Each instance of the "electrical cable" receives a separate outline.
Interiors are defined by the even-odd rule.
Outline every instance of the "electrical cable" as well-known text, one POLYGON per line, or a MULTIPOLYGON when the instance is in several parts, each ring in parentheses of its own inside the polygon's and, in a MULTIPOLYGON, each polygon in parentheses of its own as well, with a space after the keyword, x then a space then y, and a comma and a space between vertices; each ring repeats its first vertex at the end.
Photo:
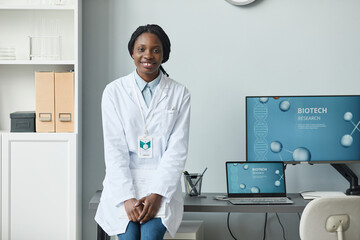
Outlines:
POLYGON ((237 240, 231 231, 229 223, 230 213, 229 211, 228 213, 227 220, 227 224, 228 230, 230 234, 233 238, 235 240, 237 240))
POLYGON ((276 213, 277 218, 280 225, 282 229, 283 239, 286 240, 285 234, 285 230, 283 225, 282 224, 278 215, 278 213, 276 213))
POLYGON ((299 220, 301 220, 301 216, 300 213, 297 213, 299 218, 299 220))
POLYGON ((266 211, 265 216, 264 231, 263 236, 263 240, 267 239, 266 238, 266 233, 267 221, 267 217, 268 213, 266 211))

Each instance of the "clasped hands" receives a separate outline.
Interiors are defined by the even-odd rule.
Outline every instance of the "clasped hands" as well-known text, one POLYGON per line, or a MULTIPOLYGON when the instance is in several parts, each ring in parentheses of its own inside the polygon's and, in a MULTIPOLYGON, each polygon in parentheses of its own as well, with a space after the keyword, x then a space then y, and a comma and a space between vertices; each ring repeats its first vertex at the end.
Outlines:
POLYGON ((130 221, 134 222, 138 222, 141 224, 145 223, 156 216, 156 214, 157 214, 161 204, 162 196, 157 194, 153 193, 149 195, 138 200, 134 198, 129 199, 124 202, 125 210, 130 221))

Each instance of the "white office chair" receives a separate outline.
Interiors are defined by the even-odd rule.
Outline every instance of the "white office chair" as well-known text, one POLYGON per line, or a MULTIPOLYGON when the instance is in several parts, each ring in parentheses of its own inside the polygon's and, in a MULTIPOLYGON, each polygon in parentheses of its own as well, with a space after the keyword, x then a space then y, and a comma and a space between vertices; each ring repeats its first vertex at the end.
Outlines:
POLYGON ((360 240, 360 196, 345 196, 343 197, 336 197, 320 198, 312 200, 305 208, 302 214, 300 222, 300 236, 301 240, 360 240))

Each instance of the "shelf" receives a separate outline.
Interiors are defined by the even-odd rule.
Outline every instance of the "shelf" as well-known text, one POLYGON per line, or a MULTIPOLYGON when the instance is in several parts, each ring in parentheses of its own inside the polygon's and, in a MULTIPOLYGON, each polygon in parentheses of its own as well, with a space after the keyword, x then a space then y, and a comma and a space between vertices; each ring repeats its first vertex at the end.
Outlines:
POLYGON ((66 6, 48 5, 2 5, 1 3, 0 8, 0 10, 73 10, 71 11, 75 10, 75 7, 71 5, 70 6, 66 6))
POLYGON ((74 65, 76 61, 72 60, 49 60, 51 61, 44 60, 40 61, 42 60, 0 60, 0 65, 74 65))
POLYGON ((38 139, 39 138, 53 139, 54 138, 70 136, 78 134, 74 132, 66 133, 46 133, 28 132, 10 132, 10 130, 0 130, 0 135, 3 134, 8 134, 16 136, 24 136, 28 138, 38 139))

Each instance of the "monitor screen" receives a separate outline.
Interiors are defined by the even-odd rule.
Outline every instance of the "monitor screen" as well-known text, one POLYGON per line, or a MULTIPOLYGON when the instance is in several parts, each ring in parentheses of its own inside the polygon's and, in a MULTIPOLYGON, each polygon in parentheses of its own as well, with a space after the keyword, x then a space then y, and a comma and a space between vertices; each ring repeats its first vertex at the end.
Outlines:
POLYGON ((283 161, 289 163, 309 162, 312 163, 343 163, 356 161, 360 163, 360 96, 269 96, 265 97, 253 96, 248 96, 246 99, 246 127, 247 161, 283 161))
POLYGON ((241 195, 268 194, 286 194, 284 166, 282 162, 263 162, 257 161, 255 162, 226 162, 227 188, 227 192, 229 196, 234 196, 237 194, 241 195))

